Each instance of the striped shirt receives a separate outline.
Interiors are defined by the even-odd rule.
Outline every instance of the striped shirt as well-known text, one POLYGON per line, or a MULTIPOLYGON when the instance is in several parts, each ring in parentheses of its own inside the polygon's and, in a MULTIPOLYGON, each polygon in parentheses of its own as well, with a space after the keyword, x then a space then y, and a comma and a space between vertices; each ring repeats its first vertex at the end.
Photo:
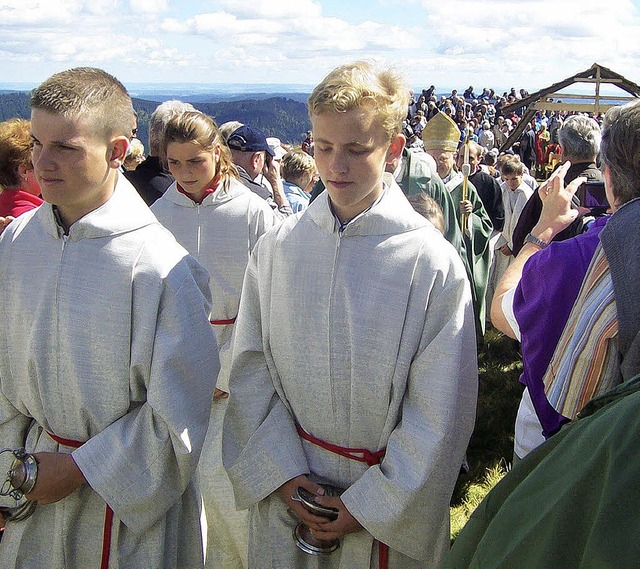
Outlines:
POLYGON ((612 280, 608 263, 601 245, 598 245, 578 296, 544 377, 545 392, 550 403, 561 414, 572 419, 595 396, 605 392, 621 382, 618 343, 618 318, 612 280))

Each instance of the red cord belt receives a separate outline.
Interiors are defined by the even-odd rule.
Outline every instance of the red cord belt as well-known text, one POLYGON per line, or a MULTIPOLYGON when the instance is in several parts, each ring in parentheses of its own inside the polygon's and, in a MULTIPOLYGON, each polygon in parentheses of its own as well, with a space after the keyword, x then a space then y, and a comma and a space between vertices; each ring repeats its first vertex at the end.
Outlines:
MULTIPOLYGON (((113 519, 113 511, 108 504, 106 504, 105 517, 103 533, 103 544, 100 569, 108 569, 110 553, 113 519)), ((59 437, 51 433, 47 432, 50 438, 59 444, 65 446, 72 448, 78 448, 84 444, 83 442, 59 437)))
MULTIPOLYGON (((380 464, 385 454, 386 449, 382 449, 372 453, 369 449, 344 447, 321 440, 306 432, 300 425, 296 423, 296 428, 298 433, 301 438, 335 454, 360 462, 366 463, 369 466, 380 464)), ((378 544, 379 560, 379 569, 388 569, 388 562, 389 546, 375 539, 378 544)))
POLYGON ((227 325, 234 324, 236 320, 237 317, 234 317, 230 319, 212 320, 210 320, 210 324, 215 325, 227 325))

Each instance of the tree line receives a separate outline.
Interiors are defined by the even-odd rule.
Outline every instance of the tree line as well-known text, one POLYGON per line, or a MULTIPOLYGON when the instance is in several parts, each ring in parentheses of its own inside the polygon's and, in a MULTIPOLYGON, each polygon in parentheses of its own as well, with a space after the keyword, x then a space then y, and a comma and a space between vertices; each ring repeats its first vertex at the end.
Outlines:
MULTIPOLYGON (((212 103, 202 102, 192 103, 197 109, 213 117, 219 125, 233 119, 259 128, 267 135, 280 138, 283 143, 299 144, 304 137, 304 133, 311 128, 305 104, 285 97, 276 96, 263 99, 247 99, 212 103)), ((17 117, 28 119, 30 115, 28 92, 0 92, 0 120, 4 121, 10 118, 17 117)), ((133 105, 138 115, 138 131, 136 135, 148 149, 148 127, 149 117, 159 102, 133 98, 133 105)))

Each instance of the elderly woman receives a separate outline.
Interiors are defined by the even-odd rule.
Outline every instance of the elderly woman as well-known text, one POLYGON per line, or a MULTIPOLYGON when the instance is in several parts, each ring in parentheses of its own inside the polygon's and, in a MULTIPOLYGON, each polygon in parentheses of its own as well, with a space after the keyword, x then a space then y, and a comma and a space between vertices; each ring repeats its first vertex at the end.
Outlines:
POLYGON ((318 179, 318 175, 314 159, 302 150, 294 150, 283 157, 281 165, 281 170, 284 181, 283 183, 286 196, 291 206, 293 212, 303 211, 309 205, 311 192, 315 183, 318 179))
POLYGON ((0 218, 7 217, 16 217, 38 206, 44 202, 40 197, 40 188, 36 179, 31 161, 31 151, 30 124, 27 120, 15 118, 0 123, 0 218))

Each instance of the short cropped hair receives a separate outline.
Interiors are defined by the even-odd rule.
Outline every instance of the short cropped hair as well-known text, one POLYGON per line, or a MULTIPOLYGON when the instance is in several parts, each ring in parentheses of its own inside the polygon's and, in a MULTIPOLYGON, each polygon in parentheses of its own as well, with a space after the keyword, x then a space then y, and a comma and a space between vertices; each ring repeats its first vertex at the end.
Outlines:
POLYGON ((57 73, 46 80, 31 93, 30 108, 70 117, 81 115, 90 118, 97 130, 106 137, 117 136, 125 136, 131 139, 134 121, 134 112, 131 99, 122 83, 113 76, 98 68, 79 67, 57 73))
POLYGON ((640 196, 640 101, 634 101, 621 106, 612 107, 606 113, 603 125, 602 138, 600 149, 600 158, 602 165, 607 165, 610 169, 611 190, 615 198, 618 207, 631 200, 640 196))
POLYGON ((200 111, 187 111, 173 117, 167 124, 163 133, 162 152, 166 156, 168 145, 173 142, 182 143, 194 143, 204 150, 213 152, 217 145, 220 149, 220 158, 216 167, 215 176, 220 176, 224 190, 228 188, 230 177, 239 178, 238 172, 232 161, 231 154, 214 120, 200 111))
POLYGON ((522 162, 518 159, 506 159, 500 169, 501 175, 509 175, 522 176, 524 172, 524 166, 522 162))
POLYGON ((160 158, 162 150, 162 136, 167 123, 175 116, 184 112, 197 110, 189 103, 185 103, 178 100, 170 100, 162 103, 156 107, 150 118, 149 125, 149 154, 160 158))
POLYGON ((389 141, 402 132, 402 121, 406 116, 410 99, 409 88, 397 73, 390 69, 380 69, 366 61, 358 61, 337 67, 330 72, 313 91, 308 100, 308 109, 310 117, 326 112, 342 113, 367 106, 374 109, 389 141))
POLYGON ((563 152, 563 156, 586 161, 590 161, 594 160, 599 150, 601 135, 601 131, 597 122, 593 119, 584 115, 572 115, 566 119, 558 132, 558 140, 563 152))
POLYGON ((301 150, 293 150, 285 155, 281 162, 281 173, 285 181, 295 184, 303 190, 314 177, 317 171, 314 159, 308 154, 301 150))
POLYGON ((23 164, 31 166, 31 151, 30 122, 23 119, 15 118, 0 123, 0 189, 16 187, 21 184, 18 167, 23 164))

